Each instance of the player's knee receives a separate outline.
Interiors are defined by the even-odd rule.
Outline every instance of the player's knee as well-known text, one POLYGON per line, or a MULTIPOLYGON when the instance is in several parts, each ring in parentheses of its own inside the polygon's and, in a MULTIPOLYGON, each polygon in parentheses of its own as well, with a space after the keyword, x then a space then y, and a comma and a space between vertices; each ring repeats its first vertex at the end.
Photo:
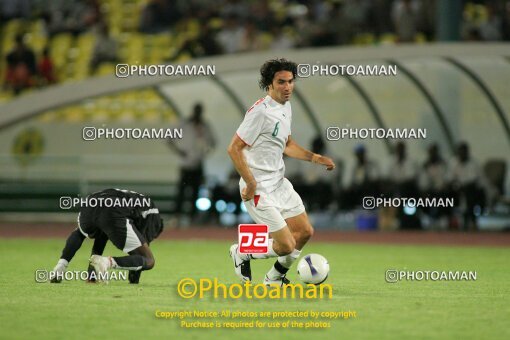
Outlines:
POLYGON ((145 265, 145 270, 150 270, 154 268, 155 264, 155 259, 153 257, 149 257, 145 259, 145 261, 146 267, 145 265))
POLYGON ((304 229, 301 234, 301 239, 305 241, 307 241, 313 236, 314 232, 314 230, 312 226, 308 226, 310 227, 304 229))
POLYGON ((294 238, 290 238, 284 242, 281 242, 280 245, 278 255, 283 256, 292 253, 295 248, 296 244, 296 242, 294 238))

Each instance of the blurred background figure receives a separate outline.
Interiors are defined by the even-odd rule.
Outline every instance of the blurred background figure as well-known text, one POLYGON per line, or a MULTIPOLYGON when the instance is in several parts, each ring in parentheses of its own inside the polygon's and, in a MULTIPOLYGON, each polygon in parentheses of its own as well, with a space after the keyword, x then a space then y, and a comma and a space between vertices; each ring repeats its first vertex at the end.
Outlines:
POLYGON ((354 156, 356 159, 352 172, 351 178, 348 184, 348 188, 341 194, 340 201, 340 205, 342 209, 353 209, 360 206, 362 203, 363 197, 370 196, 378 196, 380 193, 380 185, 379 181, 380 177, 380 171, 376 162, 368 158, 366 147, 362 144, 358 144, 354 149, 354 156))
POLYGON ((141 12, 139 30, 144 33, 153 34, 167 31, 182 18, 182 14, 176 1, 154 0, 150 0, 143 8, 141 12))
MULTIPOLYGON (((446 198, 450 197, 447 182, 447 167, 446 163, 441 155, 439 145, 435 143, 430 145, 427 151, 427 158, 423 164, 419 176, 419 188, 422 194, 422 197, 435 198, 446 198)), ((440 223, 439 219, 442 217, 449 217, 451 214, 451 208, 447 207, 430 207, 424 209, 425 214, 431 219, 427 224, 433 227, 439 227, 444 228, 446 223, 440 223)))
POLYGON ((28 19, 30 16, 32 8, 30 0, 2 0, 0 3, 0 22, 5 22, 9 20, 20 18, 24 18, 28 19))
POLYGON ((419 18, 418 15, 420 5, 418 1, 404 0, 398 0, 394 2, 393 7, 392 15, 394 23, 396 35, 399 42, 413 42, 418 31, 419 18))
POLYGON ((239 19, 236 15, 230 13, 224 22, 224 27, 218 32, 217 39, 222 48, 225 53, 235 53, 241 51, 245 42, 246 31, 245 27, 241 26, 239 19))
POLYGON ((223 225, 228 225, 235 226, 238 220, 237 218, 242 211, 241 206, 242 201, 239 190, 239 175, 233 167, 227 178, 226 182, 216 184, 212 190, 212 198, 213 206, 211 210, 211 214, 214 218, 214 221, 223 225), (236 219, 222 219, 222 215, 224 213, 236 215, 236 219))
POLYGON ((178 195, 176 203, 176 217, 179 225, 181 215, 184 213, 189 216, 193 220, 197 211, 195 204, 197 200, 200 187, 204 181, 204 165, 206 156, 216 147, 216 141, 213 132, 209 124, 203 118, 203 107, 201 103, 196 103, 193 108, 191 117, 183 121, 179 126, 182 130, 183 137, 181 140, 169 139, 169 145, 180 157, 180 179, 178 183, 178 195), (187 209, 184 209, 185 205, 187 209))
POLYGON ((488 3, 487 8, 487 19, 480 26, 480 32, 481 38, 485 41, 498 41, 502 39, 502 23, 503 25, 501 14, 497 9, 495 4, 488 3))
MULTIPOLYGON (((292 174, 292 180, 296 191, 300 194, 305 205, 310 212, 317 211, 326 211, 333 202, 333 192, 334 187, 333 182, 334 176, 325 176, 325 172, 323 168, 319 167, 312 163, 296 162, 287 162, 286 158, 286 162, 290 164, 290 167, 295 167, 294 171, 291 170, 292 174)), ((327 154, 326 146, 321 136, 316 136, 311 142, 310 150, 315 153, 320 154, 327 154)))
POLYGON ((477 229, 477 218, 483 210, 485 203, 485 192, 483 188, 483 178, 479 164, 471 158, 469 147, 466 142, 462 142, 458 145, 456 154, 450 163, 448 176, 455 199, 455 206, 461 207, 463 218, 462 230, 468 230, 477 229))
MULTIPOLYGON (((390 197, 395 197, 418 198, 419 194, 417 179, 418 179, 418 169, 416 163, 412 160, 408 158, 407 153, 406 146, 403 141, 399 141, 395 144, 393 160, 388 173, 388 186, 387 190, 390 197)), ((400 228, 404 228, 421 229, 421 221, 416 213, 416 209, 412 210, 404 209, 406 208, 402 206, 398 208, 398 214, 400 228)))
POLYGON ((417 183, 417 177, 418 173, 416 163, 412 160, 408 158, 407 153, 406 146, 403 141, 399 141, 395 144, 393 160, 388 172, 389 187, 389 191, 393 193, 393 197, 417 197, 418 192, 417 183))
POLYGON ((34 81, 34 77, 36 74, 36 60, 34 52, 23 42, 23 35, 19 34, 15 38, 15 46, 13 50, 7 54, 6 59, 7 65, 7 69, 5 82, 5 86, 13 91, 17 96, 22 90, 32 86, 34 81))
POLYGON ((48 2, 47 6, 41 6, 40 10, 44 13, 44 17, 47 24, 47 30, 50 35, 54 36, 60 33, 69 33, 76 35, 86 32, 96 27, 96 26, 101 20, 101 14, 100 5, 97 0, 54 0, 48 2))
POLYGON ((255 24, 253 20, 248 19, 244 25, 244 34, 241 42, 240 51, 244 52, 248 52, 255 51, 262 49, 262 43, 260 37, 260 33, 255 24))
POLYGON ((197 58, 218 55, 223 52, 221 47, 216 39, 216 31, 207 24, 202 24, 200 27, 200 32, 197 37, 193 37, 186 39, 180 49, 179 49, 169 57, 169 61, 174 61, 178 60, 180 56, 187 55, 193 58, 197 58))
POLYGON ((57 81, 55 73, 54 64, 50 56, 49 49, 47 45, 43 51, 42 56, 38 64, 38 72, 40 79, 41 85, 47 85, 55 83, 57 81))
POLYGON ((117 44, 116 40, 109 36, 108 26, 104 23, 99 26, 99 30, 97 36, 91 60, 91 68, 93 73, 99 65, 104 62, 118 62, 117 53, 117 44))

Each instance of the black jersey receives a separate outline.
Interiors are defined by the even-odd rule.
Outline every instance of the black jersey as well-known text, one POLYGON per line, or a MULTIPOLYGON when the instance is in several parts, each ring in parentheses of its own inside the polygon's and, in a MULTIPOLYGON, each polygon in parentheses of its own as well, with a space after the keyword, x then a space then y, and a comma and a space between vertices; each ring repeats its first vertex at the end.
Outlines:
POLYGON ((109 228, 109 224, 127 219, 131 221, 134 227, 145 237, 145 241, 149 243, 154 239, 159 236, 163 229, 163 223, 158 210, 152 200, 148 196, 132 191, 112 188, 96 192, 86 197, 80 211, 79 221, 83 231, 90 237, 94 239, 97 229, 101 230, 109 228))

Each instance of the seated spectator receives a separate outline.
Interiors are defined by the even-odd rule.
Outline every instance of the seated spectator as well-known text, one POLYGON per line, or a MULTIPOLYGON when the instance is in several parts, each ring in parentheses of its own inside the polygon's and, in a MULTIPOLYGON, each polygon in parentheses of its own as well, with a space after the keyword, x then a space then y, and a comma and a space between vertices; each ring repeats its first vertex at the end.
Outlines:
MULTIPOLYGON (((447 168, 446 163, 441 156, 439 146, 436 144, 432 144, 428 149, 428 156, 422 167, 419 177, 419 183, 420 191, 423 193, 424 197, 437 198, 442 198, 444 199, 450 197, 450 196, 447 184, 447 168)), ((437 208, 428 208, 424 209, 425 213, 431 217, 435 227, 438 222, 438 219, 443 216, 450 216, 451 212, 451 208, 445 207, 439 207, 437 208)))
POLYGON ((274 50, 278 50, 294 48, 297 44, 296 37, 295 39, 295 34, 290 27, 282 28, 278 26, 273 26, 271 29, 271 33, 273 37, 270 47, 270 49, 274 50))
POLYGON ((237 17, 232 15, 226 18, 224 26, 217 35, 217 39, 223 50, 226 54, 235 53, 241 51, 242 46, 245 33, 245 27, 241 26, 237 17))
POLYGON ((36 62, 34 52, 29 47, 24 44, 22 35, 17 35, 15 39, 15 47, 6 57, 7 65, 7 69, 5 83, 6 87, 12 89, 15 95, 18 95, 22 90, 32 86, 33 84, 33 78, 36 74, 36 62))
POLYGON ((206 24, 201 25, 201 29, 200 33, 198 37, 189 39, 184 42, 180 49, 177 50, 169 59, 170 61, 174 61, 178 59, 182 54, 188 54, 192 58, 196 58, 217 55, 222 53, 221 47, 217 42, 214 30, 206 24))
POLYGON ((226 204, 231 203, 235 203, 236 208, 234 212, 238 216, 241 212, 240 205, 242 201, 239 190, 239 175, 235 169, 232 169, 225 183, 218 183, 212 190, 212 198, 213 208, 209 211, 218 224, 220 221, 220 217, 221 213, 225 211, 226 207, 220 211, 222 205, 219 205, 217 201, 224 201, 226 204), (220 206, 216 206, 217 204, 220 206))
POLYGON ((38 70, 39 76, 43 85, 51 84, 56 82, 56 77, 54 73, 54 67, 53 62, 50 57, 49 54, 49 48, 45 47, 43 51, 42 57, 38 64, 38 70))
MULTIPOLYGON (((303 201, 308 205, 310 211, 327 209, 330 204, 333 200, 333 189, 332 176, 325 176, 324 168, 316 166, 316 164, 310 163, 304 163, 300 162, 302 167, 302 184, 301 189, 303 201)), ((318 136, 312 140, 311 151, 317 154, 326 154, 326 146, 323 140, 320 136, 318 136)), ((299 192, 298 189, 295 190, 299 192)))
POLYGON ((118 62, 117 53, 117 44, 116 40, 110 37, 106 24, 102 24, 99 29, 98 36, 97 34, 96 42, 91 60, 91 68, 93 72, 103 62, 118 62))
POLYGON ((480 26, 480 32, 481 36, 484 41, 498 41, 502 39, 502 17, 498 13, 494 5, 488 5, 487 8, 488 16, 487 20, 483 22, 480 26))
POLYGON ((455 197, 455 207, 462 207, 463 213, 463 230, 477 229, 477 222, 475 208, 481 212, 485 203, 485 193, 482 184, 483 182, 482 173, 478 163, 471 158, 468 143, 463 142, 458 145, 456 156, 451 160, 448 171, 448 178, 455 197))
MULTIPOLYGON (((312 163, 302 162, 289 158, 285 160, 286 173, 292 180, 294 188, 300 195, 305 205, 310 212, 318 210, 322 211, 328 208, 333 201, 333 176, 325 176, 324 172, 324 168, 319 167, 312 163)), ((313 153, 322 154, 326 154, 326 145, 321 137, 322 136, 318 136, 313 139, 310 149, 313 153)))
MULTIPOLYGON (((399 141, 395 146, 395 154, 393 163, 390 167, 388 175, 389 185, 389 196, 393 197, 418 198, 419 194, 417 182, 418 172, 417 164, 407 157, 406 146, 403 141, 399 141)), ((421 221, 416 213, 416 209, 414 213, 408 213, 404 210, 405 206, 400 206, 398 209, 398 214, 399 224, 401 229, 417 229, 421 228, 421 221)))
POLYGON ((378 196, 380 193, 379 185, 380 171, 376 162, 368 158, 365 146, 359 143, 354 150, 354 156, 357 158, 353 168, 351 178, 347 188, 341 195, 340 207, 344 209, 351 209, 361 205, 364 196, 378 196))
POLYGON ((170 29, 170 27, 176 24, 183 15, 179 10, 179 7, 176 1, 156 0, 150 0, 142 10, 140 18, 140 26, 139 30, 144 33, 153 34, 159 33, 170 29))
POLYGON ((255 25, 253 21, 249 20, 245 22, 244 29, 244 35, 241 42, 240 50, 244 52, 256 51, 262 49, 262 43, 260 40, 260 33, 255 25))
POLYGON ((415 162, 411 160, 407 157, 406 144, 402 141, 398 141, 395 146, 395 153, 394 160, 390 167, 388 174, 388 178, 390 183, 390 191, 394 197, 416 197, 418 193, 417 182, 418 171, 415 162))
POLYGON ((44 16, 47 22, 48 33, 52 36, 61 33, 70 33, 76 35, 80 34, 95 27, 100 22, 101 18, 100 6, 97 0, 55 0, 48 2, 47 8, 45 8, 44 16))

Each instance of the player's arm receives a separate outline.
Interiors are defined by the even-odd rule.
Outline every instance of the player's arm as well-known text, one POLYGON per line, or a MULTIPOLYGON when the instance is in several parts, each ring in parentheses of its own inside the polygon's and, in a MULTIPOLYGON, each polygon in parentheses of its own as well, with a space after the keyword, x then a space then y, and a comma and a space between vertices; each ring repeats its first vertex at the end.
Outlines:
MULTIPOLYGON (((177 154, 182 157, 186 157, 186 152, 182 150, 179 146, 179 140, 171 138, 168 138, 166 141, 171 150, 177 154)), ((184 129, 184 123, 180 123, 176 128, 181 129, 181 130, 184 129)))
POLYGON ((180 149, 177 145, 175 140, 170 138, 167 141, 168 145, 172 151, 173 151, 179 155, 179 156, 184 157, 186 156, 186 152, 180 149))
POLYGON ((256 182, 254 177, 249 168, 243 153, 242 151, 247 145, 236 133, 232 139, 230 144, 227 150, 230 157, 237 171, 242 178, 246 182, 247 186, 243 191, 241 195, 243 200, 246 201, 253 199, 255 192, 256 186, 256 182))
POLYGON ((301 160, 308 161, 326 166, 326 170, 332 170, 335 168, 335 164, 331 158, 317 154, 305 149, 295 142, 290 135, 289 135, 285 149, 283 153, 289 157, 301 160))

